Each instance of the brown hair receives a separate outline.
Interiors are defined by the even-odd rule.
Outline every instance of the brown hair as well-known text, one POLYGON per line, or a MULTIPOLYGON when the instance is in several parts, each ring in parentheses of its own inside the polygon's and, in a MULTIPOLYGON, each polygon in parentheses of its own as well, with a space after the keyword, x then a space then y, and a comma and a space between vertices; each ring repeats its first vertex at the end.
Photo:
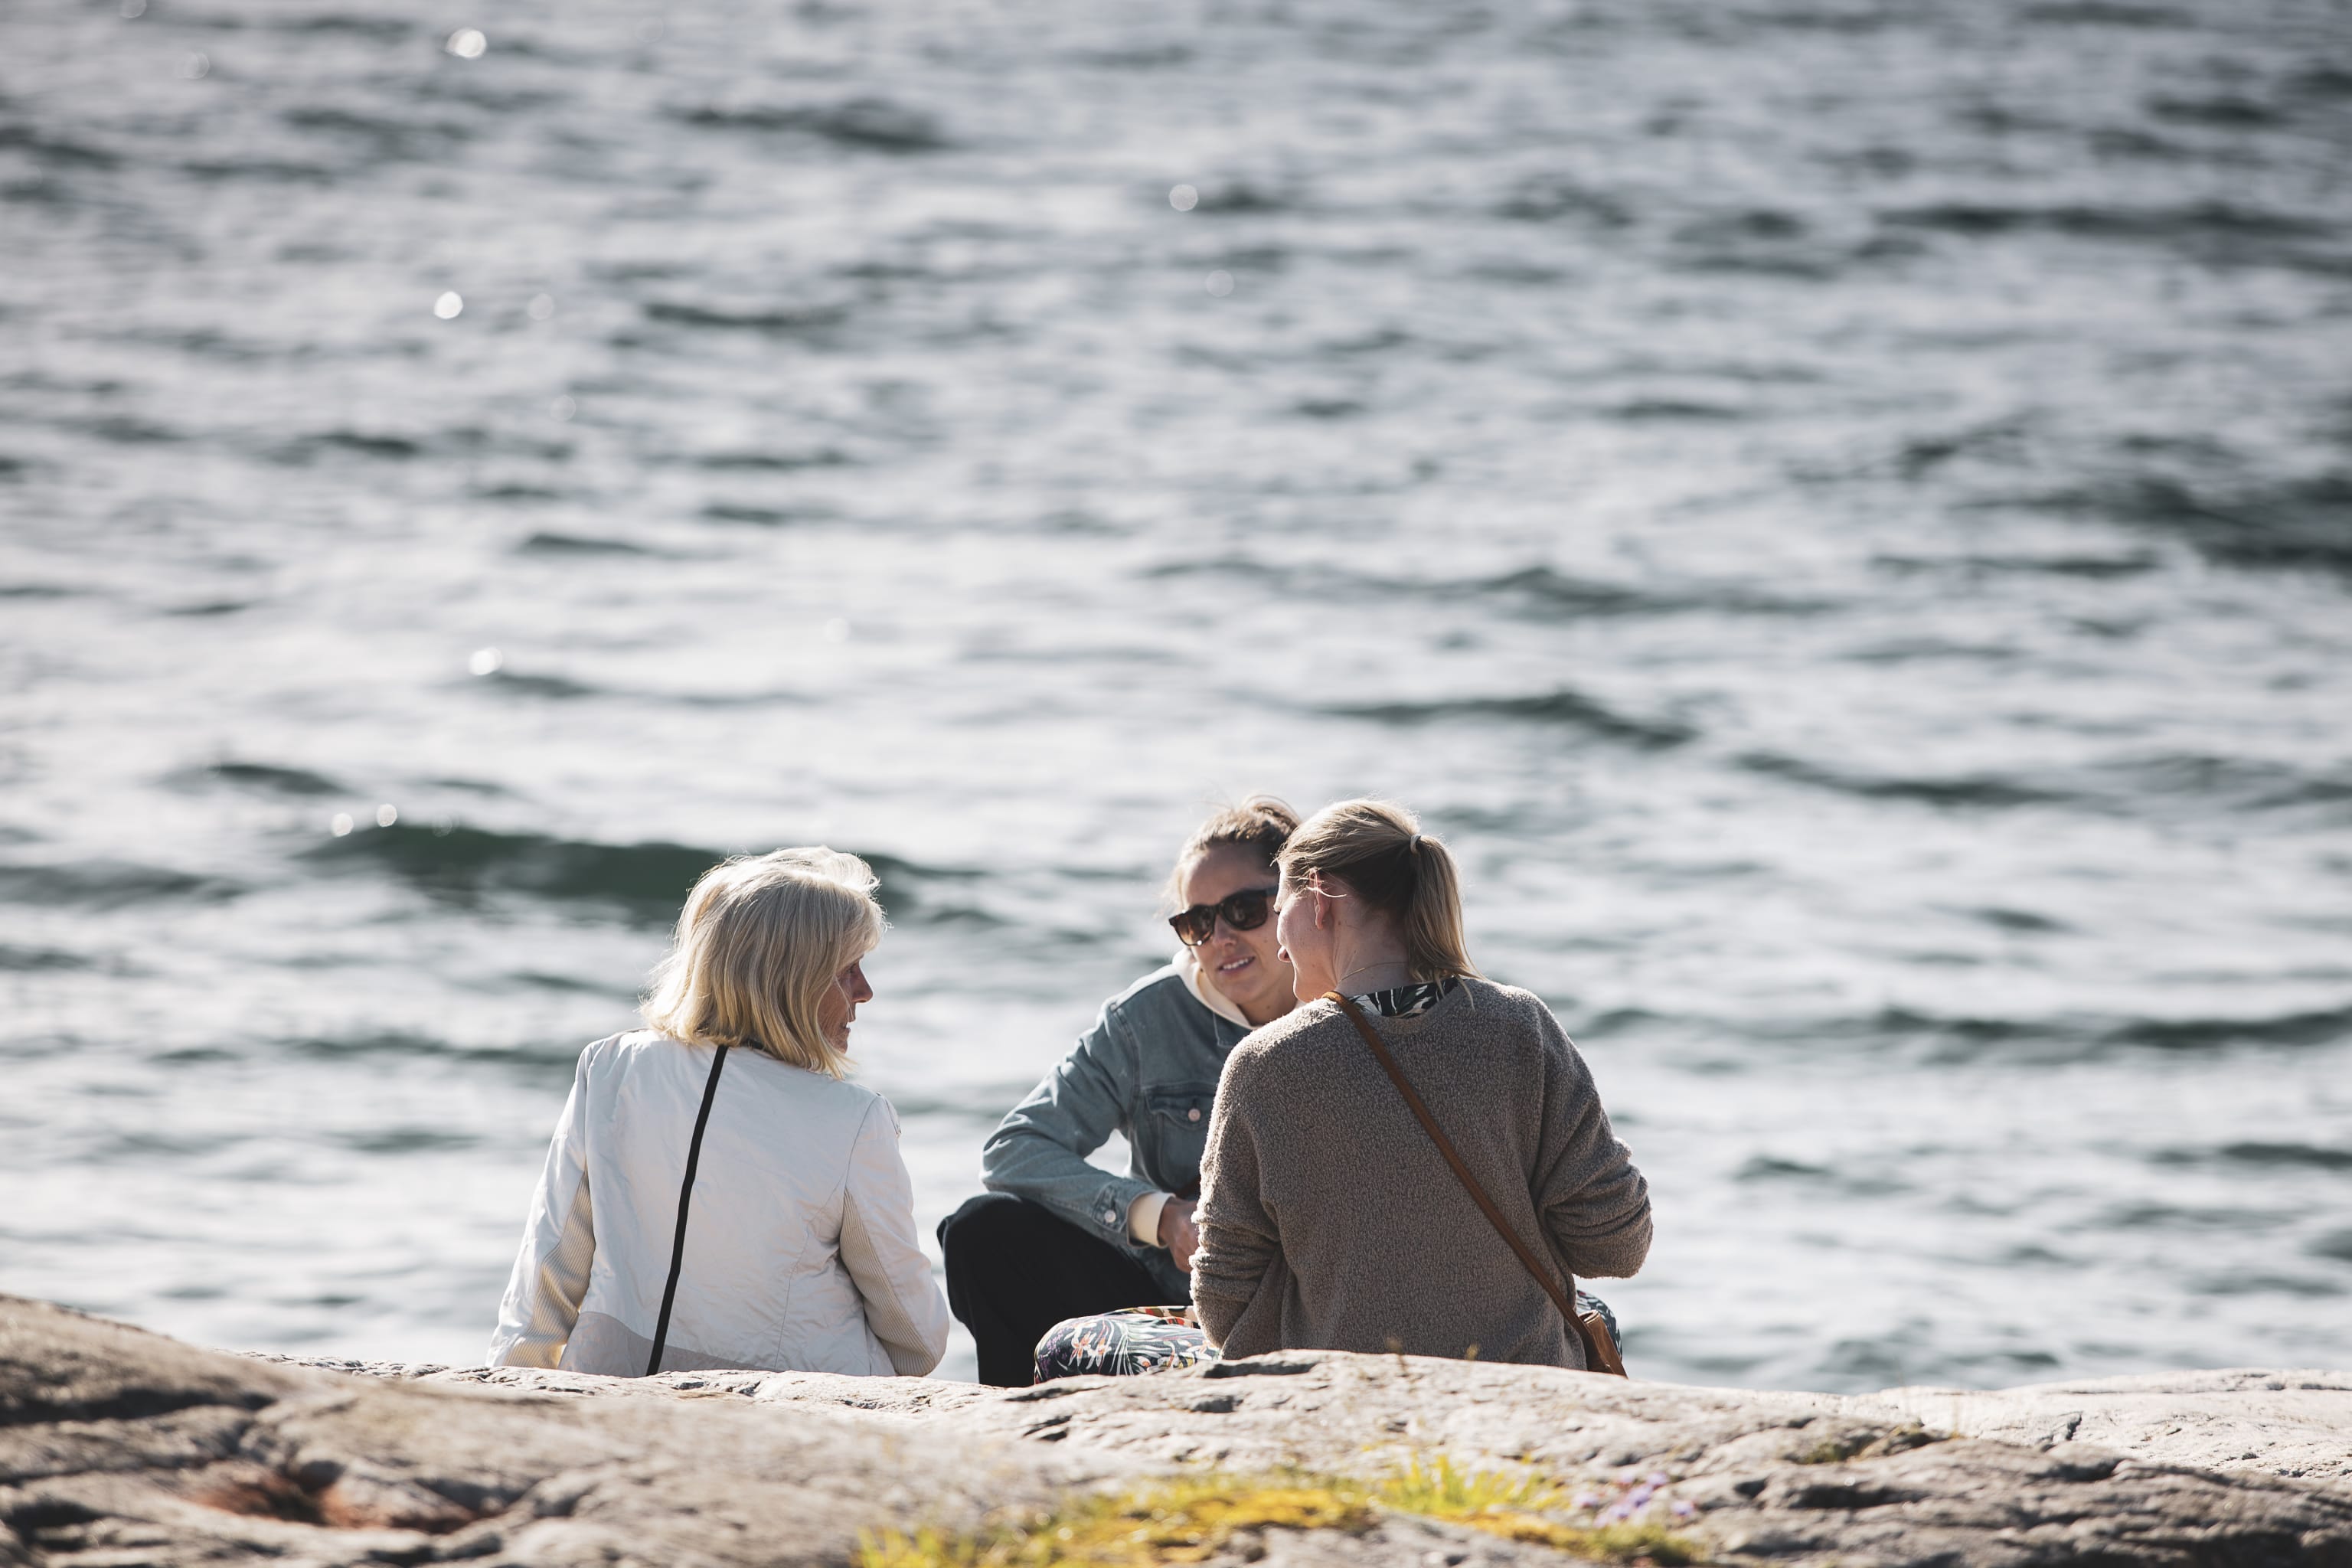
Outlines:
POLYGON ((1458 873, 1452 855, 1439 839, 1421 833, 1418 819, 1405 807, 1363 797, 1325 807, 1293 832, 1276 861, 1285 882, 1326 885, 1335 880, 1392 922, 1406 949, 1408 965, 1416 983, 1479 974, 1465 948, 1458 873))
POLYGON ((1198 826, 1179 852, 1163 896, 1169 913, 1181 909, 1181 880, 1184 868, 1197 858, 1223 847, 1240 847, 1251 851, 1270 872, 1277 868, 1277 857, 1299 825, 1299 815, 1280 798, 1261 793, 1215 812, 1198 826))
POLYGON ((730 858, 708 871, 692 889, 678 920, 671 950, 656 969, 642 1010, 647 1024, 687 1044, 750 1047, 795 1067, 840 1078, 850 1063, 824 1035, 818 1020, 822 996, 839 972, 877 946, 887 925, 875 895, 879 883, 867 863, 854 855, 816 846, 730 858))

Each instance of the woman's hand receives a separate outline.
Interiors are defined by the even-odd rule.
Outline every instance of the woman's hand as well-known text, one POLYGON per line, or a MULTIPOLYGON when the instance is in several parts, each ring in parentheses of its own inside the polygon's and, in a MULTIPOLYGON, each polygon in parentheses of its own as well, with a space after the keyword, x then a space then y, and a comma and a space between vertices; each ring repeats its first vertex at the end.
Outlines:
POLYGON ((1195 1219, 1196 1201, 1171 1197, 1162 1205, 1158 1226, 1158 1243, 1169 1251, 1177 1269, 1189 1271, 1192 1257, 1201 1243, 1195 1219))

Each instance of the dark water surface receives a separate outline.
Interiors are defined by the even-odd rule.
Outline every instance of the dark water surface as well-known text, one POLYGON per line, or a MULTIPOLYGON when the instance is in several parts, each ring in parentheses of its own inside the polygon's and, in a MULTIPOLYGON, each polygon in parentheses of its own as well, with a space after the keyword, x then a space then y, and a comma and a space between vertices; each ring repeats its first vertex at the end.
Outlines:
POLYGON ((215 1343, 459 1359, 478 1355, 573 1055, 627 1017, 682 889, 719 853, 819 838, 875 855, 896 923, 859 1037, 866 1078, 898 1102, 926 1226, 973 1187, 979 1138, 1114 990, 1162 955, 1154 886, 1205 800, 1265 786, 1306 804, 1370 789, 1417 804, 1464 856, 1478 957, 1560 1010, 1656 1188, 1660 1237, 1648 1273, 1609 1291, 1649 1376, 1842 1389, 2352 1356, 2352 9, 2319 0, 1404 4, 580 5, 508 0, 431 16, 376 0, 23 1, 0 13, 0 1282, 215 1343))

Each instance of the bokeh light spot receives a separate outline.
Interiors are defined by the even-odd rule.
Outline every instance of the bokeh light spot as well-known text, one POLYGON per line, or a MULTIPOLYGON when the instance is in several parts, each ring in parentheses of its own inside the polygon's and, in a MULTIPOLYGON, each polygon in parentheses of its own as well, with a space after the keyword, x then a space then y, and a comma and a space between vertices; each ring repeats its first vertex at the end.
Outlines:
POLYGON ((457 291, 449 290, 442 293, 437 297, 433 307, 434 314, 441 320, 453 320, 460 314, 464 307, 462 297, 457 291))
POLYGON ((1179 184, 1172 187, 1169 194, 1170 204, 1176 210, 1181 212, 1191 211, 1197 205, 1199 195, 1195 187, 1186 184, 1179 184))
POLYGON ((394 825, 398 819, 398 811, 394 805, 387 803, 379 805, 375 814, 375 819, 379 826, 389 827, 394 825))
POLYGON ((209 74, 211 63, 207 55, 198 52, 184 57, 178 66, 177 74, 184 79, 194 80, 203 79, 209 74))
POLYGON ((353 817, 348 813, 339 813, 334 815, 331 821, 330 827, 332 835, 338 837, 347 836, 353 830, 353 817))
POLYGON ((1234 280, 1229 271, 1218 269, 1208 274, 1203 285, 1207 293, 1213 297, 1223 298, 1230 295, 1234 291, 1234 280))
POLYGON ((568 395, 560 395, 552 401, 550 410, 551 416, 559 422, 567 422, 573 418, 577 411, 576 400, 568 395))
POLYGON ((485 53, 487 47, 487 36, 478 28, 463 27, 450 33, 444 45, 446 52, 456 58, 466 59, 478 58, 485 53))
POLYGON ((474 651, 467 662, 467 667, 471 674, 479 677, 494 674, 502 667, 503 659, 500 650, 495 647, 486 647, 474 651))
POLYGON ((555 301, 550 294, 541 293, 532 297, 526 308, 528 316, 533 321, 541 321, 550 320, 555 312, 555 301))
POLYGON ((124 20, 136 19, 142 16, 148 8, 147 0, 121 0, 120 14, 124 20))

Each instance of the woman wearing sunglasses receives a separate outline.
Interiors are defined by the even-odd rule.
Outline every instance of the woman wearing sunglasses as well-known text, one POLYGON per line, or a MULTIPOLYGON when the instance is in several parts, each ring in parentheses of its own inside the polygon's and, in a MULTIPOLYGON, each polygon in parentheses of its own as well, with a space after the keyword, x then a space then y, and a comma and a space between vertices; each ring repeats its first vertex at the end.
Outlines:
POLYGON ((1107 1001, 1090 1030, 987 1140, 982 1160, 986 1194, 970 1200, 940 1226, 950 1307, 975 1337, 981 1381, 1003 1387, 1029 1384, 1038 1340, 1063 1320, 1188 1300, 1200 1163, 1224 1058, 1251 1029, 1285 1015, 1294 1005, 1293 973, 1277 952, 1272 918, 1276 858, 1298 818, 1282 801, 1257 795, 1203 822, 1179 855, 1170 887, 1178 911, 1169 922, 1183 946, 1177 959, 1107 1001), (1115 1131, 1131 1148, 1129 1173, 1117 1176, 1087 1162, 1115 1131))

